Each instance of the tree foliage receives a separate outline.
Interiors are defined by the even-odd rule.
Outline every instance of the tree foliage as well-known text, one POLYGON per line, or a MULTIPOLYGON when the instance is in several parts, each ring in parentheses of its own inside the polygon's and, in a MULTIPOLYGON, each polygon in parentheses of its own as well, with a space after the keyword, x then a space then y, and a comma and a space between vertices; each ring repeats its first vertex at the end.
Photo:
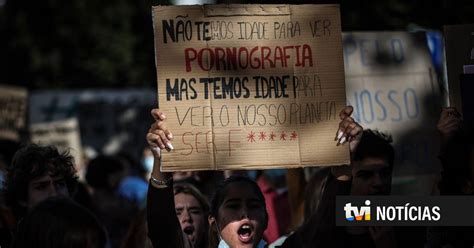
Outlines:
POLYGON ((72 0, 68 1, 56 0, 35 1, 19 0, 9 0, 3 8, 2 19, 3 25, 2 32, 6 34, 6 38, 2 42, 7 55, 2 57, 2 70, 0 78, 2 82, 27 85, 31 88, 62 88, 141 86, 153 84, 155 76, 152 21, 151 16, 151 6, 166 3, 148 0, 131 1, 127 0, 104 1, 88 0, 72 0))
MULTIPOLYGON (((108 1, 86 0, 49 0, 39 1, 17 0, 7 0, 6 5, 0 8, 0 31, 3 37, 0 41, 3 52, 0 58, 0 83, 8 83, 20 85, 26 85, 30 88, 63 88, 151 86, 156 82, 156 73, 154 59, 154 47, 151 13, 151 6, 169 3, 158 0, 122 0, 108 1)), ((321 0, 317 1, 295 0, 291 4, 314 3, 340 3, 341 9, 342 27, 344 31, 365 30, 406 30, 410 24, 440 30, 443 24, 451 24, 474 23, 474 0, 423 0, 419 1, 395 0, 370 1, 366 0, 321 0)), ((250 0, 220 0, 219 3, 271 3, 286 4, 291 2, 279 0, 254 1, 250 0)))

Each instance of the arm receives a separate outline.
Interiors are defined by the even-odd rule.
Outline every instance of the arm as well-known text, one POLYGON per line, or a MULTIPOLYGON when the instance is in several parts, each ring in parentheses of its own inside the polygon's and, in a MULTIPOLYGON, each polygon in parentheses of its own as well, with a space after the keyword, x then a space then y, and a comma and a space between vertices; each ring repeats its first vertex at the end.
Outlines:
POLYGON ((148 235, 154 247, 179 248, 185 247, 181 228, 175 210, 174 197, 171 173, 165 173, 160 171, 161 159, 161 150, 168 148, 170 149, 169 145, 172 138, 171 134, 164 125, 164 116, 159 110, 155 109, 151 112, 156 121, 147 132, 147 141, 154 155, 154 164, 151 176, 155 179, 162 182, 169 181, 167 185, 159 185, 151 179, 148 187, 147 204, 147 217, 148 235))
MULTIPOLYGON (((352 176, 352 168, 348 165, 344 165, 331 168, 331 173, 327 181, 317 209, 310 217, 301 228, 294 233, 294 237, 281 247, 289 247, 296 245, 289 242, 301 243, 300 246, 307 247, 326 247, 334 245, 335 239, 337 235, 335 221, 335 207, 337 195, 349 195, 352 176)), ((348 141, 351 152, 355 150, 364 129, 350 117, 354 108, 348 106, 341 111, 340 116, 341 121, 336 135, 337 145, 343 145, 348 141)))
POLYGON ((462 130, 462 121, 460 113, 455 108, 444 108, 441 113, 441 115, 437 125, 437 128, 440 134, 440 150, 438 156, 442 165, 442 173, 441 171, 442 178, 439 184, 439 190, 442 195, 462 194, 464 185, 465 186, 468 174, 466 163, 464 160, 464 151, 463 144, 459 142, 460 135, 462 130))

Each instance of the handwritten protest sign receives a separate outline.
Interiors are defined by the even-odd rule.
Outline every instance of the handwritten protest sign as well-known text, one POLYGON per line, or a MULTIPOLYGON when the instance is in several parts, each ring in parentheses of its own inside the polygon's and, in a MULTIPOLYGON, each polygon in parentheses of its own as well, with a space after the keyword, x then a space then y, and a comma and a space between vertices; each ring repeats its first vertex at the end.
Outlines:
POLYGON ((348 146, 336 146, 334 139, 339 124, 339 112, 345 105, 345 93, 341 38, 339 5, 207 5, 203 6, 162 6, 153 8, 159 107, 167 116, 167 124, 174 135, 174 152, 164 154, 163 169, 167 171, 193 170, 258 169, 320 165, 337 165, 349 162, 348 146))
POLYGON ((19 131, 25 128, 27 105, 27 90, 23 88, 0 85, 0 139, 5 139, 17 141, 20 139, 19 131))
POLYGON ((30 130, 31 138, 32 142, 37 144, 44 145, 52 145, 56 147, 61 151, 69 151, 75 160, 75 165, 79 175, 83 177, 83 164, 82 149, 79 130, 78 121, 74 118, 69 119, 45 123, 39 123, 30 125, 30 130))
POLYGON ((432 155, 438 153, 438 134, 436 130, 436 124, 441 110, 440 95, 439 91, 440 87, 435 75, 424 33, 388 32, 356 32, 352 33, 344 33, 343 37, 347 95, 348 103, 354 106, 354 118, 365 128, 377 129, 392 135, 396 152, 394 175, 407 175, 433 173, 439 171, 439 163, 437 157, 432 155))

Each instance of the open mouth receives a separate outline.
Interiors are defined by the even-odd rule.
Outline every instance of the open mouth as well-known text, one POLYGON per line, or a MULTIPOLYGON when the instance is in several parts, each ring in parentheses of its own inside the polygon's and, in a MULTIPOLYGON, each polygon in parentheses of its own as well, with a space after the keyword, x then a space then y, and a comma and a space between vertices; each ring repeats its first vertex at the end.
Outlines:
POLYGON ((253 229, 251 225, 247 224, 243 224, 238 230, 239 240, 242 242, 246 243, 250 241, 251 241, 253 235, 253 229))
POLYGON ((193 234, 194 230, 195 230, 193 226, 186 226, 183 230, 183 231, 186 235, 190 235, 193 234))

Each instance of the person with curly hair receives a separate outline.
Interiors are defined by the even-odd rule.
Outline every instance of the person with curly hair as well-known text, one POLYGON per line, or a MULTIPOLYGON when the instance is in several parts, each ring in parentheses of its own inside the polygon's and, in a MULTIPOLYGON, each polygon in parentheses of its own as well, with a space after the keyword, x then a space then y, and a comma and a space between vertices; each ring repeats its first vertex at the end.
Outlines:
POLYGON ((59 152, 58 149, 52 146, 41 146, 34 144, 30 144, 18 150, 14 156, 6 178, 4 191, 6 204, 11 208, 17 220, 21 219, 30 210, 39 203, 49 198, 53 197, 62 196, 67 197, 71 196, 75 189, 77 184, 77 178, 73 157, 67 152, 59 152))

